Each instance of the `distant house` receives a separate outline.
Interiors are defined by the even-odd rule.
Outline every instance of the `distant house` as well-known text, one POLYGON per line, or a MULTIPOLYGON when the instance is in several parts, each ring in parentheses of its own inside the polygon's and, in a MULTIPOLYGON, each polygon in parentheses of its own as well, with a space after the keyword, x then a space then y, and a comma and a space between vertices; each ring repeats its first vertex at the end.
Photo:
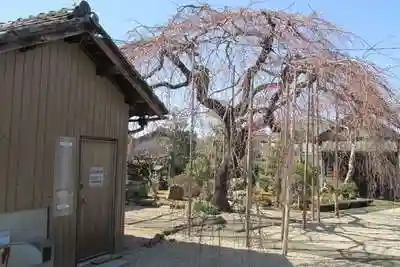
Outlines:
POLYGON ((151 158, 161 158, 167 156, 170 151, 172 147, 172 138, 170 130, 166 128, 160 127, 154 131, 136 138, 134 137, 129 137, 127 158, 128 162, 134 160, 138 157, 151 158))
MULTIPOLYGON (((392 187, 396 190, 400 190, 399 169, 399 133, 382 123, 372 131, 365 129, 359 129, 356 142, 355 157, 355 168, 353 174, 353 179, 359 188, 361 197, 378 197, 391 198, 393 192, 392 187)), ((322 165, 323 174, 328 180, 332 179, 334 166, 335 136, 334 122, 323 120, 319 120, 319 133, 318 137, 309 136, 308 160, 311 164, 312 158, 312 147, 314 142, 316 154, 318 148, 315 141, 319 139, 322 158, 322 162, 316 162, 316 156, 314 164, 318 166, 322 165)), ((348 161, 351 149, 351 144, 348 140, 349 133, 345 127, 340 127, 338 136, 339 172, 340 179, 344 179, 348 168, 348 161)), ((253 148, 258 157, 268 156, 270 143, 273 145, 281 142, 280 134, 271 134, 260 132, 254 134, 253 148)), ((305 158, 307 145, 304 141, 304 122, 297 122, 296 133, 295 157, 305 158)))
MULTIPOLYGON (((127 159, 128 165, 127 178, 126 183, 129 184, 133 180, 142 182, 147 180, 143 180, 143 175, 139 175, 140 170, 143 166, 143 164, 149 164, 149 168, 152 168, 152 171, 157 171, 153 168, 156 168, 156 163, 160 164, 160 160, 164 160, 168 157, 170 152, 172 148, 172 140, 169 136, 167 129, 163 128, 159 128, 154 131, 136 138, 131 136, 129 137, 127 153, 127 159)), ((157 167, 163 169, 164 165, 157 167)))
POLYGON ((90 6, 84 1, 74 9, 65 9, 18 20, 0 25, 0 231, 11 231, 11 242, 29 242, 30 238, 50 240, 53 247, 47 248, 44 254, 47 259, 51 256, 54 267, 71 267, 86 259, 113 252, 122 248, 124 211, 124 189, 126 173, 126 162, 128 119, 132 116, 161 116, 168 111, 121 53, 119 49, 100 25, 97 15, 91 11, 90 6))
MULTIPOLYGON (((394 190, 399 190, 400 186, 398 177, 399 173, 399 162, 400 156, 399 137, 399 133, 382 123, 372 131, 364 128, 359 129, 355 144, 355 167, 352 180, 357 184, 359 191, 361 197, 382 197, 388 199, 393 197, 394 190)), ((328 129, 320 132, 319 137, 323 162, 323 172, 325 176, 332 177, 334 168, 335 150, 335 130, 330 126, 328 129)), ((351 148, 351 143, 348 139, 349 134, 345 128, 340 128, 339 133, 337 138, 338 142, 339 174, 340 179, 344 179, 348 169, 348 165, 351 148)))

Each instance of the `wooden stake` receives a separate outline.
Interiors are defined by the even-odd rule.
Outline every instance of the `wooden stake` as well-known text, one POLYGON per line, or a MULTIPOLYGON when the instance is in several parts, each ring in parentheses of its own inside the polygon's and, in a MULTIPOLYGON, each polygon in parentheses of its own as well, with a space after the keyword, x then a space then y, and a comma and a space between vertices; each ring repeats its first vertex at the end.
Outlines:
POLYGON ((176 135, 177 129, 176 114, 174 113, 172 113, 173 125, 173 131, 172 150, 170 156, 169 172, 168 175, 169 175, 168 180, 169 186, 172 186, 172 179, 175 175, 175 169, 176 145, 176 141, 177 137, 176 135))
MULTIPOLYGON (((216 180, 218 164, 218 145, 216 140, 217 136, 215 136, 215 138, 212 142, 212 146, 213 164, 213 177, 214 177, 213 181, 215 181, 216 180)), ((215 186, 215 182, 213 182, 213 186, 212 190, 214 190, 211 192, 214 192, 215 186)))
MULTIPOLYGON (((193 84, 193 80, 192 78, 191 94, 190 125, 189 147, 189 170, 188 191, 188 196, 189 194, 188 201, 188 235, 189 239, 191 237, 192 223, 192 188, 193 168, 193 162, 194 158, 193 149, 194 149, 193 144, 194 138, 193 140, 194 130, 195 102, 195 92, 193 84)), ((194 53, 192 56, 192 64, 194 67, 194 53)), ((192 73, 194 72, 194 68, 193 66, 192 73)))
POLYGON ((309 86, 307 94, 307 116, 306 120, 307 120, 306 124, 305 143, 306 146, 305 151, 304 164, 303 185, 303 201, 302 206, 303 204, 302 219, 303 219, 302 224, 302 228, 304 229, 306 228, 307 220, 307 181, 308 167, 309 147, 309 137, 310 117, 310 105, 311 93, 311 89, 309 86))
POLYGON ((335 146, 334 165, 334 169, 335 189, 335 216, 339 218, 339 205, 338 200, 339 180, 339 176, 338 147, 339 123, 338 97, 336 97, 335 102, 335 146))
MULTIPOLYGON (((288 166, 287 162, 288 152, 289 127, 290 105, 290 92, 289 85, 285 83, 285 89, 284 87, 286 101, 284 119, 284 125, 281 136, 282 140, 281 152, 280 169, 278 170, 281 181, 280 187, 281 199, 281 203, 285 202, 286 194, 286 181, 285 176, 287 173, 288 166)), ((281 233, 280 240, 283 241, 284 237, 285 213, 285 207, 286 206, 282 205, 282 214, 281 229, 281 233)))
POLYGON ((246 246, 248 249, 251 245, 250 239, 251 219, 252 197, 252 191, 253 193, 252 187, 253 183, 252 182, 252 135, 253 119, 253 99, 254 79, 253 79, 251 88, 249 96, 248 121, 248 129, 247 152, 246 164, 247 174, 247 183, 246 206, 245 222, 246 242, 246 246))
POLYGON ((228 154, 230 157, 230 162, 228 174, 230 177, 229 182, 232 183, 232 178, 236 176, 236 170, 234 164, 235 153, 233 148, 235 143, 234 140, 234 136, 235 132, 234 127, 236 127, 235 122, 235 116, 234 112, 235 108, 234 100, 235 96, 235 66, 230 63, 230 68, 232 68, 232 75, 231 102, 230 113, 229 110, 229 105, 228 108, 228 113, 230 126, 230 130, 229 135, 228 154))
MULTIPOLYGON (((312 135, 314 138, 315 134, 315 120, 314 122, 315 116, 315 105, 314 101, 315 101, 314 95, 316 91, 316 84, 315 81, 312 85, 312 89, 311 104, 311 123, 312 135)), ((314 176, 312 176, 311 185, 311 206, 312 220, 315 221, 315 185, 314 176)), ((311 158, 313 168, 315 168, 315 145, 312 141, 312 160, 311 158)))
POLYGON ((286 181, 285 200, 284 233, 282 249, 282 254, 286 257, 288 250, 288 240, 289 232, 290 210, 290 204, 291 196, 290 198, 292 177, 294 172, 294 152, 295 130, 295 113, 296 91, 296 78, 293 83, 292 96, 289 102, 290 102, 291 123, 290 124, 290 142, 288 160, 288 169, 286 173, 286 181))
POLYGON ((321 183, 323 171, 322 159, 321 154, 321 150, 319 144, 319 127, 320 123, 319 114, 319 94, 318 90, 319 84, 316 84, 314 94, 313 94, 315 98, 315 107, 314 105, 315 111, 315 115, 317 120, 316 127, 316 138, 315 142, 317 146, 317 157, 316 161, 318 162, 319 166, 319 176, 317 180, 317 209, 317 222, 320 223, 320 197, 321 183))
MULTIPOLYGON (((235 116, 234 112, 235 108, 235 87, 234 89, 235 83, 235 67, 233 64, 232 69, 232 76, 231 101, 232 101, 231 105, 232 107, 230 117, 230 137, 229 152, 231 156, 231 162, 233 167, 234 167, 234 157, 235 157, 233 148, 234 144, 234 136, 235 130, 234 132, 234 127, 236 127, 235 122, 235 116)), ((234 168, 232 168, 233 171, 234 168)))

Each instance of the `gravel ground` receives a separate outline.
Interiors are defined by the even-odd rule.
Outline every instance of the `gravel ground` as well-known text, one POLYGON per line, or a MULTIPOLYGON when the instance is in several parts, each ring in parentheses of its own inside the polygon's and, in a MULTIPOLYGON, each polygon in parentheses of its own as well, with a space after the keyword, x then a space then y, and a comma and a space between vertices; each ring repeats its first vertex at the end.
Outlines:
MULTIPOLYGON (((273 267, 288 266, 400 266, 400 208, 381 211, 371 212, 361 209, 346 212, 339 219, 328 216, 324 216, 321 224, 309 223, 306 232, 301 229, 299 223, 292 223, 290 229, 289 255, 285 258, 280 255, 281 242, 279 240, 280 232, 279 219, 274 219, 282 214, 278 211, 265 211, 263 219, 254 219, 254 225, 266 226, 252 231, 252 247, 249 251, 244 245, 245 241, 242 222, 240 215, 222 214, 228 223, 222 229, 215 226, 208 226, 204 228, 194 228, 189 239, 187 232, 181 232, 167 238, 174 238, 174 242, 165 241, 150 248, 139 248, 143 238, 150 238, 163 230, 186 222, 183 210, 173 211, 167 207, 159 208, 145 208, 133 210, 126 212, 126 235, 135 236, 132 240, 138 240, 136 244, 129 246, 137 248, 130 250, 126 257, 130 259, 132 266, 161 266, 165 267, 180 266, 206 267, 221 266, 269 266, 273 267)), ((294 212, 293 217, 299 219, 299 214, 294 212)))

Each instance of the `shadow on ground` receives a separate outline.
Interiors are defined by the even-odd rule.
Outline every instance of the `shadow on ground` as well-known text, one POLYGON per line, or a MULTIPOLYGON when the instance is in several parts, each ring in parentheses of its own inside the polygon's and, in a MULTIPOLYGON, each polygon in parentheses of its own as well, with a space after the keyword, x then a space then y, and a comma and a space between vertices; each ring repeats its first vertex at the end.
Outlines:
MULTIPOLYGON (((279 233, 280 218, 276 218, 267 213, 253 222, 252 239, 255 247, 275 252, 269 254, 252 251, 182 242, 165 242, 152 248, 146 248, 140 247, 145 243, 149 243, 148 239, 127 236, 127 247, 136 248, 130 255, 134 266, 192 266, 278 266, 349 266, 353 267, 364 266, 400 266, 400 256, 398 248, 400 224, 395 212, 382 213, 369 212, 365 208, 342 211, 340 220, 330 218, 329 214, 324 214, 323 223, 308 222, 306 231, 301 230, 300 220, 293 220, 291 224, 291 239, 289 243, 289 260, 279 255, 282 242, 278 239, 279 233), (272 230, 266 230, 272 226, 276 227, 272 230)), ((217 231, 213 226, 198 227, 193 229, 193 236, 201 240, 213 240, 219 236, 221 241, 216 240, 214 244, 224 241, 228 243, 235 243, 235 247, 243 246, 244 234, 241 220, 235 219, 228 216, 227 223, 224 228, 217 231)), ((160 220, 163 216, 173 219, 171 215, 160 215, 151 216, 146 213, 140 220, 128 221, 126 225, 139 230, 130 232, 135 235, 140 235, 142 230, 149 228, 149 224, 164 230, 166 222, 172 224, 164 218, 160 220)), ((183 235, 176 235, 176 239, 185 240, 183 235)))
POLYGON ((150 248, 143 247, 143 245, 148 243, 149 239, 126 236, 126 240, 125 247, 130 251, 126 256, 133 266, 150 267, 212 267, 216 266, 221 267, 240 267, 244 266, 261 267, 292 267, 293 265, 284 257, 278 254, 268 253, 260 253, 255 251, 229 248, 207 245, 203 245, 192 243, 173 241, 164 241, 150 248))
POLYGON ((135 200, 130 200, 125 206, 125 212, 131 211, 135 211, 147 208, 155 208, 155 209, 159 208, 159 205, 157 205, 154 199, 140 199, 142 200, 133 201, 135 200))
MULTIPOLYGON (((385 250, 390 249, 393 243, 397 241, 395 238, 385 238, 379 235, 370 235, 367 230, 371 231, 371 233, 379 233, 379 231, 390 231, 394 232, 398 231, 398 227, 391 225, 381 224, 367 225, 359 218, 351 214, 346 214, 346 216, 352 219, 344 224, 333 223, 327 224, 319 223, 308 223, 306 232, 309 233, 314 232, 327 233, 335 235, 341 238, 341 242, 352 243, 352 246, 346 249, 333 249, 320 246, 321 247, 308 246, 308 248, 296 248, 295 251, 297 251, 329 258, 335 262, 335 266, 363 266, 366 264, 374 266, 384 266, 382 267, 400 266, 400 256, 383 255, 378 253, 373 253, 371 249, 367 249, 367 243, 373 242, 381 245, 380 249, 385 248, 385 250), (364 233, 349 232, 341 227, 345 225, 364 229, 364 233)), ((328 266, 321 263, 314 263, 318 266, 328 266)))

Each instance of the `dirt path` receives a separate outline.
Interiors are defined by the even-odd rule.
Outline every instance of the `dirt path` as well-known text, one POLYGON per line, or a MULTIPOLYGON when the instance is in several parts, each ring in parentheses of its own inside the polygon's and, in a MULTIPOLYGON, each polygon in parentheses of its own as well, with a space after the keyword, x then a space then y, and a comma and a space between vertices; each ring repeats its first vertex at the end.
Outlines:
MULTIPOLYGON (((269 225, 252 232, 252 250, 244 249, 244 233, 239 231, 243 226, 239 215, 223 215, 227 222, 225 227, 210 226, 193 229, 192 238, 188 237, 187 232, 182 232, 169 237, 175 239, 175 242, 163 242, 152 248, 143 248, 137 249, 129 256, 134 262, 132 266, 207 266, 348 266, 400 266, 400 209, 395 209, 366 213, 360 209, 355 212, 348 212, 339 219, 333 218, 324 218, 322 224, 309 223, 307 231, 301 231, 299 223, 292 223, 289 236, 290 240, 289 246, 290 250, 287 259, 280 256, 280 231, 279 220, 269 219, 255 220, 254 224, 269 225)), ((127 212, 126 219, 126 234, 138 237, 152 237, 163 229, 186 222, 183 211, 172 212, 169 208, 151 208, 127 212)), ((279 212, 268 211, 266 215, 270 218, 280 216, 279 212)))

